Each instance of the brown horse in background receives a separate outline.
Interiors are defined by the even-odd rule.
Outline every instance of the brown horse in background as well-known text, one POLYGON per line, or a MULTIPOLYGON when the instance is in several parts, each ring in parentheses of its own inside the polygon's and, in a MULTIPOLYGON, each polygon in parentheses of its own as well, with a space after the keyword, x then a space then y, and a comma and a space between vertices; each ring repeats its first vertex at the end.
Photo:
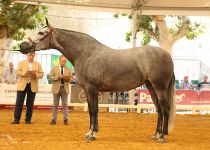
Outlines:
POLYGON ((89 141, 96 140, 96 134, 99 130, 98 125, 98 91, 105 91, 110 92, 127 91, 133 89, 142 85, 142 84, 146 84, 156 108, 158 115, 157 127, 155 132, 152 137, 156 139, 160 142, 165 142, 165 137, 168 133, 168 130, 172 128, 174 124, 175 114, 175 108, 174 91, 175 79, 173 69, 173 62, 171 56, 164 50, 157 47, 147 46, 128 49, 118 50, 110 48, 102 44, 92 37, 86 34, 77 32, 54 28, 49 25, 47 20, 47 26, 38 32, 36 39, 21 43, 20 47, 22 53, 27 53, 32 51, 45 50, 50 49, 50 48, 59 50, 73 65, 78 79, 78 83, 84 90, 87 98, 90 118, 90 127, 85 139, 89 141))

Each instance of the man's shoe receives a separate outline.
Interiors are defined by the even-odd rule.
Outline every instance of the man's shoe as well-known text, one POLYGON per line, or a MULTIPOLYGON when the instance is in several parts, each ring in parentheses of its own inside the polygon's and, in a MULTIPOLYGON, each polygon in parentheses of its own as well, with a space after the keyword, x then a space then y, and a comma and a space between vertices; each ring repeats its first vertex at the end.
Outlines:
POLYGON ((25 121, 25 124, 34 124, 30 121, 25 121))
POLYGON ((55 119, 54 121, 53 119, 50 124, 53 125, 57 124, 56 123, 55 119))
POLYGON ((15 119, 12 123, 11 121, 11 124, 19 124, 19 121, 15 121, 15 119))
POLYGON ((68 120, 64 120, 64 125, 69 125, 68 122, 68 120))

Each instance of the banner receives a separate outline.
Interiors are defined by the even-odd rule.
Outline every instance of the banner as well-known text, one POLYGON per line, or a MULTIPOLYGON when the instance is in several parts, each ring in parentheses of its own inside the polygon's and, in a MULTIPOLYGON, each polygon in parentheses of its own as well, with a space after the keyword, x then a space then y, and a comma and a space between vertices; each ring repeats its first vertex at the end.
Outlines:
MULTIPOLYGON (((176 96, 175 94, 176 104, 179 105, 210 105, 210 91, 202 91, 184 90, 176 90, 176 96)), ((141 104, 153 104, 153 102, 150 95, 148 90, 140 89, 136 92, 138 92, 138 103, 141 104)))
MULTIPOLYGON (((70 100, 71 98, 71 103, 87 103, 87 99, 86 97, 83 89, 77 85, 71 85, 71 95, 70 100)), ((98 95, 98 103, 101 104, 109 104, 109 92, 99 92, 98 95)))
MULTIPOLYGON (((17 85, 15 84, 0 83, 0 105, 6 105, 12 108, 15 104, 16 100, 16 91, 17 85)), ((47 107, 47 108, 52 106, 53 104, 53 95, 51 92, 51 84, 39 84, 39 90, 36 94, 34 105, 37 106, 41 107, 42 106, 47 107)), ((71 103, 87 103, 85 94, 82 88, 81 88, 77 85, 69 85, 69 89, 70 93, 68 96, 68 105, 71 101, 71 103)), ((108 104, 109 102, 109 93, 107 92, 99 92, 99 104, 108 104)), ((62 104, 60 101, 59 105, 62 106, 62 104)), ((26 101, 25 102, 26 104, 26 101)))
MULTIPOLYGON (((13 84, 1 83, 0 86, 0 104, 5 104, 14 105, 16 101, 16 91, 17 85, 13 84)), ((37 105, 52 105, 53 103, 53 96, 51 92, 51 85, 47 84, 39 84, 39 90, 36 94, 36 96, 34 104, 37 105)))
MULTIPOLYGON (((177 89, 175 98, 176 100, 176 104, 181 106, 206 105, 206 106, 210 105, 210 91, 203 91, 183 90, 178 90, 177 89)), ((48 108, 52 107, 53 103, 53 95, 51 92, 51 86, 53 85, 47 84, 39 84, 39 91, 37 92, 34 105, 36 106, 34 107, 44 107, 48 108)), ((6 105, 12 108, 14 107, 16 100, 16 89, 17 85, 13 84, 0 83, 0 106, 6 105)), ((86 99, 84 91, 77 85, 70 85, 69 88, 70 92, 68 100, 69 104, 72 103, 86 103, 86 99)), ((138 93, 138 104, 153 104, 153 102, 150 95, 148 90, 143 90, 141 89, 137 91, 138 93)), ((99 92, 98 96, 99 100, 99 104, 109 104, 109 92, 99 92)), ((61 102, 60 105, 61 107, 61 102)))

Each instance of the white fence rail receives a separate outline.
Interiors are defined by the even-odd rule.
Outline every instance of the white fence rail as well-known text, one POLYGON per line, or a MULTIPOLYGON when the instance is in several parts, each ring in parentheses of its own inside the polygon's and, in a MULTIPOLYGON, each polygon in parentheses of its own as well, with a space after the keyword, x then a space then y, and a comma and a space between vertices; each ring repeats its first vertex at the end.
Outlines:
MULTIPOLYGON (((155 109, 155 106, 152 104, 146 104, 130 105, 114 104, 99 104, 99 108, 119 108, 136 109, 137 113, 141 113, 141 109, 155 109)), ((182 110, 193 111, 191 112, 196 113, 198 111, 210 111, 210 106, 206 105, 177 105, 176 109, 177 111, 182 110)), ((83 107, 84 112, 85 111, 88 111, 88 104, 86 103, 70 103, 69 106, 78 107, 83 107)))

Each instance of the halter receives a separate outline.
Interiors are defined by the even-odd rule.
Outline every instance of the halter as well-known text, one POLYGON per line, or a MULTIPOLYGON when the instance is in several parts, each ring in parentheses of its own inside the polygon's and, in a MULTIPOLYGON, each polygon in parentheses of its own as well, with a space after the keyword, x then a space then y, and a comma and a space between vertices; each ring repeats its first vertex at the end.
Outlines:
POLYGON ((38 40, 35 40, 35 41, 31 39, 33 38, 29 37, 27 38, 32 45, 31 47, 25 49, 28 50, 29 50, 33 48, 35 49, 36 44, 43 40, 49 36, 50 37, 48 49, 50 49, 51 45, 52 33, 54 30, 53 28, 48 28, 50 29, 49 33, 44 36, 38 40))

